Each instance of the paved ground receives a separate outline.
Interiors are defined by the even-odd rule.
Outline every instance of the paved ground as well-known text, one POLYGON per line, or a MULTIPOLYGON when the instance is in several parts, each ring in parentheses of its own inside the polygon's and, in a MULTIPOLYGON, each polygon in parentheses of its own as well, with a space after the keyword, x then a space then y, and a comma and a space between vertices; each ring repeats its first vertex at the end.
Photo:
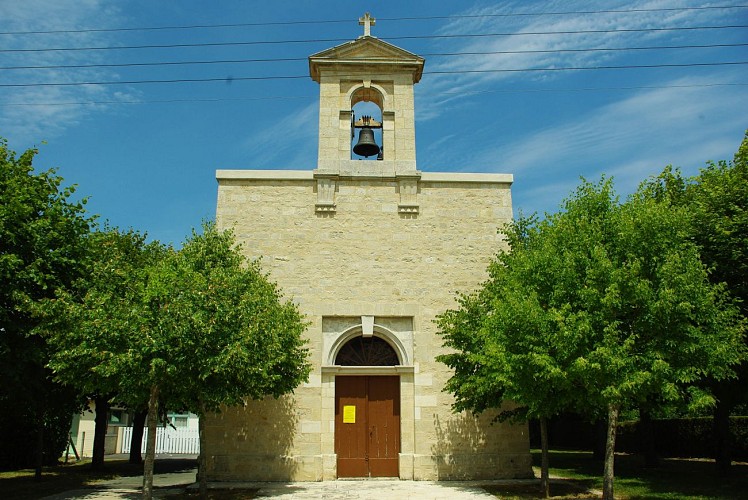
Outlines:
MULTIPOLYGON (((268 483, 211 483, 210 487, 220 489, 247 489, 258 490, 257 497, 265 498, 294 499, 357 500, 365 499, 388 500, 392 499, 403 500, 415 499, 454 500, 484 499, 495 498, 483 490, 480 485, 499 484, 503 482, 456 482, 408 481, 371 479, 373 480, 345 480, 318 482, 268 483)), ((141 499, 142 476, 124 477, 102 482, 94 488, 80 489, 45 497, 45 500, 92 499, 141 499)), ((154 475, 154 497, 159 498, 177 495, 189 486, 195 487, 195 470, 154 475)))
MULTIPOLYGON (((389 500, 424 499, 447 500, 496 499, 493 495, 487 493, 474 482, 448 482, 381 480, 344 480, 317 482, 276 483, 246 483, 246 487, 259 488, 257 496, 264 498, 293 499, 314 499, 337 500, 364 499, 389 500)), ((214 486, 220 488, 226 486, 219 483, 214 486)))
MULTIPOLYGON (((45 497, 44 500, 93 499, 142 499, 142 486, 143 480, 142 476, 122 477, 100 482, 94 487, 69 491, 45 497)), ((183 491, 185 487, 195 482, 196 468, 188 471, 154 474, 154 487, 156 488, 154 496, 161 498, 168 495, 172 495, 183 491)))

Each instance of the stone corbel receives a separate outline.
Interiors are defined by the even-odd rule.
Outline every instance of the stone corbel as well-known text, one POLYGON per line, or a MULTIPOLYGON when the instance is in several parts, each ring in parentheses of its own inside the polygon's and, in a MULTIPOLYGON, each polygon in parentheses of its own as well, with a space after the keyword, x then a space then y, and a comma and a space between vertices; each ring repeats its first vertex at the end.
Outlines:
POLYGON ((407 214, 414 215, 419 213, 419 205, 417 197, 419 176, 397 176, 400 198, 397 211, 402 214, 407 214))
POLYGON ((315 175, 317 183, 317 201, 315 205, 315 211, 318 213, 333 213, 336 211, 335 194, 337 183, 337 176, 323 176, 315 175))

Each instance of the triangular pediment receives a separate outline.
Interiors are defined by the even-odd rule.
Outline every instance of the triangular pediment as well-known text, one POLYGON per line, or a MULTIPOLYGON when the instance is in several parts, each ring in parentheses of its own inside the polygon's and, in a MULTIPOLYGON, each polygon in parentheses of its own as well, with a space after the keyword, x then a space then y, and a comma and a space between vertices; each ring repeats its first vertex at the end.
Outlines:
POLYGON ((318 81, 321 67, 326 66, 332 66, 339 67, 343 65, 350 66, 380 65, 387 64, 402 67, 404 71, 414 72, 414 82, 420 80, 424 59, 417 55, 372 36, 362 36, 357 39, 325 50, 309 56, 310 74, 312 78, 318 81))
POLYGON ((325 50, 309 56, 311 60, 320 58, 331 59, 366 58, 366 57, 387 58, 402 61, 406 61, 423 60, 419 56, 375 37, 369 36, 364 36, 357 39, 325 50))

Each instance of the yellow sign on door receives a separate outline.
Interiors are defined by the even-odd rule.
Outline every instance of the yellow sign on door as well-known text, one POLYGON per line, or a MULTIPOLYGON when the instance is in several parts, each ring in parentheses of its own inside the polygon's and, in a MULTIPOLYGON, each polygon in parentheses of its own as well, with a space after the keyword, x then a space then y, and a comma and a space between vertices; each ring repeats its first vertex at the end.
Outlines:
POLYGON ((343 423, 356 423, 356 405, 344 405, 343 410, 343 423))

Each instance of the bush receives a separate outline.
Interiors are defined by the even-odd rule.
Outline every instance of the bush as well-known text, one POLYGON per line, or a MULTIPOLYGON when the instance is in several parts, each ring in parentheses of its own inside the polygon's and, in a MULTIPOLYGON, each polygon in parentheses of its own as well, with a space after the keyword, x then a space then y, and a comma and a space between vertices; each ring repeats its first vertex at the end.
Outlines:
MULTIPOLYGON (((653 437, 656 451, 662 456, 671 457, 690 457, 707 458, 714 457, 713 437, 713 420, 709 417, 701 418, 686 418, 653 420, 653 437)), ((730 417, 731 453, 733 460, 743 461, 748 459, 748 417, 730 417)), ((622 423, 619 428, 616 448, 621 451, 640 452, 645 438, 640 435, 638 421, 622 423)))
MULTIPOLYGON (((713 421, 711 417, 697 418, 657 419, 652 420, 655 449, 660 456, 670 457, 709 458, 714 457, 713 439, 713 421)), ((595 442, 595 426, 574 415, 565 415, 549 421, 549 446, 553 448, 563 448, 585 450, 593 450, 595 442)), ((615 450, 633 453, 643 453, 647 437, 642 435, 638 420, 619 423, 615 450)), ((733 460, 748 461, 748 417, 742 416, 730 417, 731 455, 733 460)), ((530 437, 532 446, 540 447, 539 431, 537 422, 530 422, 530 437)), ((604 439, 604 429, 601 438, 604 439)))
MULTIPOLYGON (((605 440, 605 426, 600 427, 584 419, 580 415, 570 413, 561 415, 548 420, 548 438, 550 447, 555 448, 585 450, 590 450, 594 449, 596 441, 605 440)), ((530 443, 533 447, 540 448, 540 438, 539 423, 536 419, 529 422, 530 443)))
MULTIPOLYGON (((4 398, 5 406, 0 405, 0 435, 2 439, 0 449, 0 470, 14 470, 36 466, 36 445, 38 437, 37 419, 33 412, 29 400, 24 400, 4 398)), ((73 414, 78 407, 75 398, 71 397, 69 392, 61 387, 58 391, 57 398, 51 398, 47 401, 46 414, 44 418, 43 449, 43 465, 47 466, 56 464, 66 448, 73 414)))

